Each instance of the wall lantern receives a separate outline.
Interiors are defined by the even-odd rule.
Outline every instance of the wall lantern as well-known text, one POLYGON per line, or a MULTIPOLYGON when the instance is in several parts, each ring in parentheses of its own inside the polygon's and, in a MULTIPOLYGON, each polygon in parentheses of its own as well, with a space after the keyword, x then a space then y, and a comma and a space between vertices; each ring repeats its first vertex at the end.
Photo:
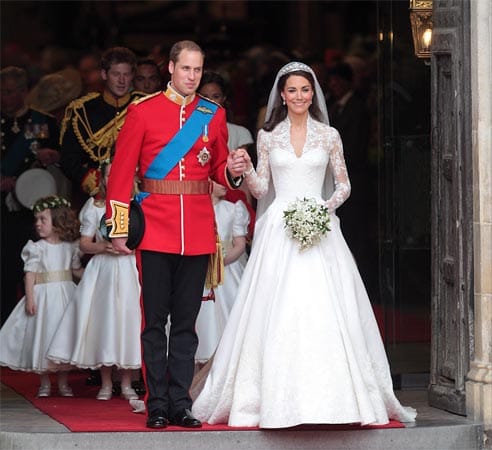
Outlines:
POLYGON ((431 51, 432 29, 433 25, 432 16, 432 0, 410 0, 410 19, 414 44, 415 54, 418 58, 430 59, 431 51))

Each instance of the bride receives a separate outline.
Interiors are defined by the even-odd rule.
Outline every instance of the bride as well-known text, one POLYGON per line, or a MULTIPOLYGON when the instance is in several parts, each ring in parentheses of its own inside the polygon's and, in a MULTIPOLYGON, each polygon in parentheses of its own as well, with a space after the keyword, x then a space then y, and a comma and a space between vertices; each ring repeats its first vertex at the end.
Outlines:
POLYGON ((328 117, 321 89, 311 68, 299 62, 290 62, 279 71, 269 98, 265 125, 258 135, 258 166, 256 171, 248 159, 249 170, 245 172, 248 188, 259 201, 255 235, 251 254, 241 282, 234 307, 200 392, 193 405, 193 412, 197 418, 210 424, 227 423, 231 426, 258 426, 262 428, 280 428, 306 424, 335 424, 340 423, 385 424, 391 419, 413 422, 417 412, 411 408, 402 407, 394 395, 388 362, 369 299, 350 251, 343 237, 335 211, 350 195, 350 184, 344 160, 342 144, 338 132, 328 125, 328 117), (315 245, 303 251, 285 229, 284 212, 294 200, 304 198, 314 199, 329 210, 331 230, 315 245))

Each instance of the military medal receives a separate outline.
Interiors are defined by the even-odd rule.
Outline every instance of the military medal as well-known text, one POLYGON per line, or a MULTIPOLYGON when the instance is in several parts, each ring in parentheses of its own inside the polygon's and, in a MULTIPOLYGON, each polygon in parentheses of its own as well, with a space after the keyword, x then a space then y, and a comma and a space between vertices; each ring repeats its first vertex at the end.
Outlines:
POLYGON ((25 125, 24 130, 24 137, 29 140, 29 139, 33 139, 35 138, 34 129, 33 125, 30 120, 29 120, 27 124, 25 125))
POLYGON ((208 125, 204 125, 203 134, 202 138, 203 142, 207 143, 209 141, 208 134, 208 125))
POLYGON ((28 109, 29 108, 25 107, 23 108, 15 114, 13 124, 11 128, 10 128, 13 133, 16 134, 20 132, 21 130, 18 123, 18 118, 20 118, 24 116, 27 113, 28 109))
POLYGON ((202 147, 204 148, 198 153, 197 158, 200 164, 203 166, 209 161, 210 157, 210 153, 206 147, 202 147))
POLYGON ((44 123, 40 124, 34 124, 33 127, 34 134, 35 138, 40 139, 46 139, 49 137, 49 133, 48 124, 44 123))
POLYGON ((20 129, 17 122, 17 116, 14 120, 14 122, 11 128, 11 131, 16 134, 20 132, 20 129))
POLYGON ((37 150, 39 150, 40 146, 40 145, 39 141, 35 140, 34 141, 33 140, 29 146, 29 147, 32 153, 36 155, 37 150))

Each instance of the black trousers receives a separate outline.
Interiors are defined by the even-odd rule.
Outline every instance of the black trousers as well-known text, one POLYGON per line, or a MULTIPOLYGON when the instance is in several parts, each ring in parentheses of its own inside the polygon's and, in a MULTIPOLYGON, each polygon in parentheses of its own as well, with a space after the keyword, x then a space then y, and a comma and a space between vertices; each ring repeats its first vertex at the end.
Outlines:
POLYGON ((148 251, 141 251, 140 260, 140 269, 142 288, 142 300, 144 323, 141 336, 143 351, 143 371, 147 389, 146 406, 149 415, 158 414, 171 417, 177 412, 185 408, 191 409, 192 401, 188 393, 194 376, 194 361, 198 340, 195 329, 195 323, 200 309, 209 255, 188 256, 148 251), (168 342, 165 326, 169 315, 171 325, 168 342))

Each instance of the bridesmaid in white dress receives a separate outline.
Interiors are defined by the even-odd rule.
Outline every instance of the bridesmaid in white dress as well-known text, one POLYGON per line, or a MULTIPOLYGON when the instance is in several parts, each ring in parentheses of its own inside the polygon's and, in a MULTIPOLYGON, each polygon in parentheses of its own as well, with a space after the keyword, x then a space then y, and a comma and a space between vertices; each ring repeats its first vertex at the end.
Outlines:
POLYGON ((71 276, 81 277, 82 272, 78 239, 79 235, 79 225, 75 212, 71 209, 68 201, 58 195, 39 199, 33 206, 36 231, 40 238, 37 242, 28 241, 21 254, 24 263, 26 295, 19 301, 0 331, 0 365, 16 370, 40 373, 39 397, 47 397, 51 395, 51 385, 49 372, 58 372, 58 394, 65 397, 73 396, 72 389, 68 386, 67 377, 69 367, 54 364, 46 358, 46 351, 67 306, 72 300, 76 285, 71 276))
POLYGON ((227 423, 231 426, 259 426, 263 428, 291 427, 301 424, 335 424, 339 423, 386 424, 391 419, 413 422, 417 411, 402 407, 394 395, 388 362, 373 311, 355 262, 342 234, 335 211, 349 196, 350 188, 339 132, 330 127, 321 89, 311 68, 302 63, 291 62, 279 71, 269 99, 265 125, 258 135, 259 162, 256 172, 252 166, 245 173, 248 186, 255 197, 260 199, 252 251, 238 291, 237 298, 202 390, 192 408, 197 419, 210 423, 227 423), (297 242, 286 233, 283 213, 293 200, 311 197, 330 210, 330 230, 316 246, 300 252, 297 242))
POLYGON ((68 363, 81 368, 100 369, 102 384, 96 398, 100 400, 109 400, 112 396, 112 373, 113 367, 120 369, 121 381, 121 395, 128 400, 139 398, 131 384, 135 369, 139 369, 141 365, 140 330, 141 326, 140 291, 135 255, 122 255, 115 252, 111 244, 104 239, 99 228, 101 220, 105 213, 104 193, 110 165, 105 165, 102 170, 104 179, 101 184, 101 199, 89 198, 80 212, 81 232, 81 248, 85 253, 94 254, 87 265, 84 275, 76 290, 74 300, 67 309, 48 350, 48 358, 57 363, 68 363))
POLYGON ((224 251, 224 283, 211 290, 205 288, 204 297, 213 297, 202 303, 196 324, 196 330, 199 341, 195 359, 198 364, 206 363, 214 353, 224 329, 236 298, 238 287, 247 262, 246 241, 250 217, 246 205, 240 200, 234 203, 224 199, 227 192, 227 188, 213 181, 212 201, 214 205, 215 217, 218 231, 224 251))

